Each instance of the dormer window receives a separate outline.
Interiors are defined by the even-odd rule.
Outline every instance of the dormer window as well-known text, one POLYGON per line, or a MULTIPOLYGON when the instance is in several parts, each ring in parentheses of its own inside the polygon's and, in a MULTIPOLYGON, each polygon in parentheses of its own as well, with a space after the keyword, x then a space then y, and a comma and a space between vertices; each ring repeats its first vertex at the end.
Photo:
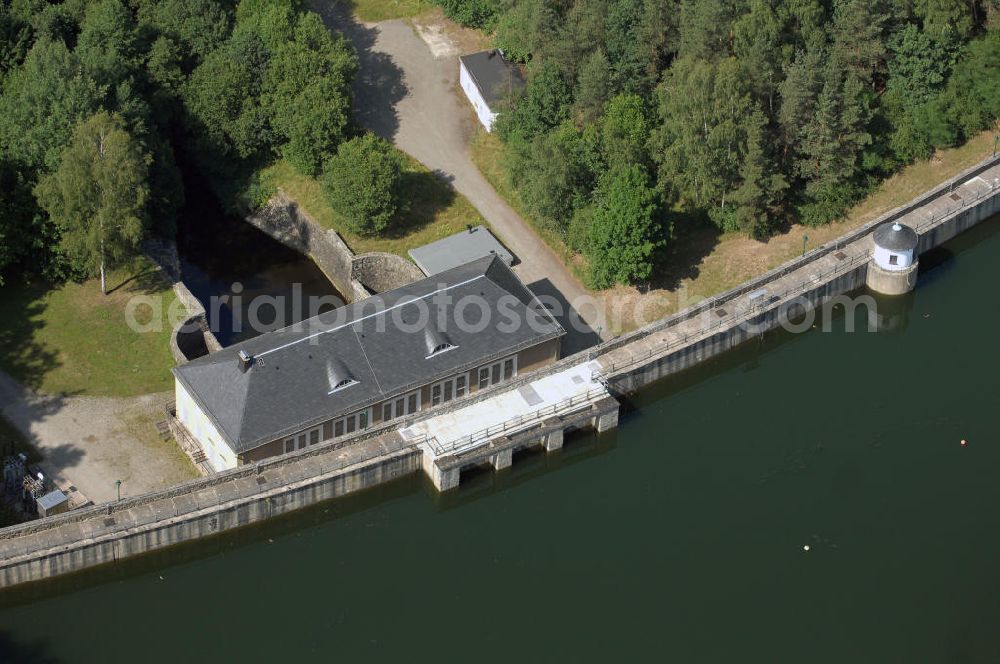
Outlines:
POLYGON ((333 394, 333 393, 349 387, 358 383, 359 381, 352 379, 343 379, 335 384, 328 394, 333 394))
POLYGON ((458 347, 446 342, 437 345, 433 348, 431 352, 427 357, 429 358, 440 354, 448 351, 458 347))
POLYGON ((336 392, 347 388, 359 382, 351 376, 346 366, 336 358, 327 362, 327 374, 328 384, 330 388, 328 394, 332 394, 336 392))
POLYGON ((430 358, 458 347, 451 343, 444 333, 432 326, 428 326, 425 330, 425 345, 427 352, 426 359, 430 358))

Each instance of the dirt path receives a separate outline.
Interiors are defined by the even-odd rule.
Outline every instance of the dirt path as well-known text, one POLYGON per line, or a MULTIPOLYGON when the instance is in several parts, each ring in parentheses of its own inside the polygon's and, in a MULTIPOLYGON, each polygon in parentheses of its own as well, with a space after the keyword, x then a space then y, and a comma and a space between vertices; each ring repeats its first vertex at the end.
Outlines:
POLYGON ((480 173, 469 156, 468 144, 473 126, 472 114, 466 110, 456 92, 458 85, 457 50, 438 31, 423 29, 426 37, 422 39, 411 24, 400 19, 369 25, 363 24, 344 12, 339 4, 324 0, 311 0, 307 4, 324 19, 328 26, 345 34, 358 50, 360 68, 355 87, 356 116, 363 125, 389 140, 449 182, 472 203, 521 262, 514 270, 537 295, 552 297, 565 312, 575 302, 586 324, 574 323, 574 319, 564 315, 562 321, 568 332, 563 353, 569 353, 594 344, 599 340, 594 330, 604 326, 594 307, 596 302, 560 260, 517 213, 509 207, 480 173))
POLYGON ((8 375, 0 371, 0 411, 39 451, 43 457, 42 468, 62 486, 73 485, 95 503, 113 500, 117 497, 115 480, 122 479, 122 496, 136 495, 175 484, 197 476, 193 466, 172 440, 164 441, 156 435, 155 422, 162 418, 162 407, 172 397, 169 393, 130 398, 79 397, 54 397, 38 395, 25 388, 8 375))

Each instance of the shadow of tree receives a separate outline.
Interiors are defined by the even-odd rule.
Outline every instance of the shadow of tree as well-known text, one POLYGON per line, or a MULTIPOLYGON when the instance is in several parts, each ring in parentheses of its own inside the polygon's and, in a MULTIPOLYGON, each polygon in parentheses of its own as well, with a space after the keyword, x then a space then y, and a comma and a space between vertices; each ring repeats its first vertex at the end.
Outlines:
POLYGON ((0 289, 0 309, 4 314, 0 320, 0 367, 24 385, 32 389, 39 389, 46 375, 61 365, 57 353, 35 341, 35 334, 44 324, 42 317, 47 306, 43 298, 48 289, 44 285, 16 286, 11 284, 0 289))
POLYGON ((439 212, 451 206, 455 201, 456 193, 450 182, 453 178, 439 171, 432 172, 424 171, 405 171, 402 176, 400 186, 402 207, 394 218, 392 223, 381 235, 387 238, 397 239, 419 230, 433 222, 439 212))
POLYGON ((354 101, 355 119, 360 125, 389 140, 397 134, 400 125, 396 104, 406 96, 408 89, 404 81, 403 71, 389 56, 374 49, 378 35, 378 28, 365 26, 353 16, 354 3, 349 0, 326 1, 308 0, 305 4, 309 10, 318 14, 330 30, 340 33, 353 45, 359 59, 359 69, 354 81, 354 101))
POLYGON ((42 460, 43 465, 49 469, 53 473, 60 474, 66 470, 77 467, 86 455, 86 452, 79 446, 69 443, 65 443, 53 448, 47 448, 44 452, 44 456, 42 460))
POLYGON ((20 664, 57 664, 60 660, 49 653, 47 643, 43 640, 37 640, 29 642, 23 642, 15 641, 11 635, 5 632, 0 632, 0 660, 7 662, 16 662, 20 664))
POLYGON ((684 281, 697 278, 700 273, 699 266, 706 257, 710 255, 718 245, 722 234, 716 227, 704 220, 692 219, 682 219, 675 225, 679 229, 673 239, 667 240, 665 248, 656 259, 657 266, 648 286, 655 289, 674 290, 684 281))
MULTIPOLYGON (((548 279, 542 279, 527 285, 529 289, 533 292, 553 315, 566 331, 561 344, 561 353, 563 357, 597 345, 601 340, 599 334, 589 326, 580 314, 555 285, 548 279)), ((581 306, 586 303, 575 303, 581 306)))
POLYGON ((130 274, 121 282, 108 289, 108 295, 121 291, 133 294, 153 294, 161 292, 168 285, 161 272, 147 263, 138 261, 128 268, 130 274))

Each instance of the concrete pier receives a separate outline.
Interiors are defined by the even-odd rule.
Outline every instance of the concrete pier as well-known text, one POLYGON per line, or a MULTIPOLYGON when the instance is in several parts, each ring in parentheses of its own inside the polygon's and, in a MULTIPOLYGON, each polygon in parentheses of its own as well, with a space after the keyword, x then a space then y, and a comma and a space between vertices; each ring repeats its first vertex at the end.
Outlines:
POLYGON ((495 396, 436 415, 431 415, 402 430, 403 439, 422 440, 418 445, 424 456, 422 464, 426 474, 440 492, 458 487, 461 469, 488 464, 498 471, 510 468, 515 450, 542 445, 547 451, 562 448, 566 430, 581 428, 593 428, 603 432, 618 425, 619 404, 593 376, 595 366, 585 362, 511 389, 498 391, 495 396))
POLYGON ((507 447, 491 457, 491 464, 496 471, 504 470, 511 467, 513 456, 513 447, 507 447))
POLYGON ((543 422, 543 432, 542 443, 546 452, 552 452, 562 449, 564 440, 564 431, 560 418, 549 418, 543 422))
POLYGON ((904 270, 886 270, 874 262, 869 265, 866 277, 866 285, 872 290, 880 294, 893 296, 902 295, 911 291, 915 288, 917 280, 919 263, 918 260, 904 270))

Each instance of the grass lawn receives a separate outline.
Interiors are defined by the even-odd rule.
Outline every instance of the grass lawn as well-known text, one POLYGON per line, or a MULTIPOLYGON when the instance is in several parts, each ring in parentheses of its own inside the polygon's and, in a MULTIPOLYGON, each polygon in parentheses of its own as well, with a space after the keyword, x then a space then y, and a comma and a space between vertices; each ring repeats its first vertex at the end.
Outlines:
MULTIPOLYGON (((71 282, 54 288, 40 285, 25 286, 9 283, 0 288, 0 308, 4 313, 0 323, 0 368, 33 389, 48 394, 108 396, 130 396, 169 390, 173 383, 170 370, 175 364, 169 348, 170 326, 167 313, 175 298, 172 291, 150 262, 142 258, 132 268, 113 271, 108 280, 110 292, 107 296, 101 294, 98 280, 90 280, 80 284, 71 282), (126 306, 130 299, 139 295, 151 296, 160 302, 163 324, 154 332, 135 332, 126 323, 126 306)), ((152 313, 147 305, 135 308, 135 319, 141 324, 150 322, 152 313)))
POLYGON ((343 4, 350 8, 351 12, 363 21, 371 23, 393 19, 413 17, 433 9, 434 5, 427 0, 336 0, 339 4, 343 4))
POLYGON ((263 171, 261 177, 264 182, 280 189, 321 226, 336 230, 352 250, 357 254, 373 251, 392 253, 407 257, 408 250, 464 230, 466 226, 486 223, 476 209, 449 185, 411 158, 407 157, 407 165, 404 172, 403 199, 408 208, 397 215, 397 221, 380 237, 362 237, 349 231, 342 217, 329 205, 318 181, 299 172, 284 160, 280 160, 263 171))

